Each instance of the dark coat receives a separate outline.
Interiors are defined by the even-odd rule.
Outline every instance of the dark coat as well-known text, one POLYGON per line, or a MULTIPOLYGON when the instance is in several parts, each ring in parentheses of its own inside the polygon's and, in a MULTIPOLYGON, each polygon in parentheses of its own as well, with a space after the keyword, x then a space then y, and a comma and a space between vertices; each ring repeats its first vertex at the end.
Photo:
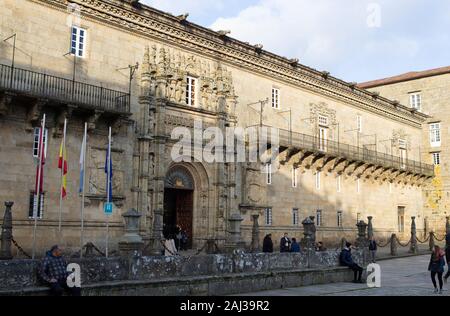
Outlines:
POLYGON ((280 252, 290 252, 291 240, 288 238, 283 237, 280 241, 280 252))
POLYGON ((300 253, 301 251, 300 244, 297 242, 293 242, 291 245, 291 252, 294 253, 300 253))
POLYGON ((351 254, 351 250, 346 248, 344 248, 341 253, 340 256, 340 264, 343 266, 351 267, 354 266, 354 262, 351 254))
POLYGON ((446 254, 446 260, 448 265, 450 266, 450 247, 448 247, 445 252, 446 254))
POLYGON ((266 236, 263 241, 263 252, 266 253, 272 253, 273 251, 273 243, 271 237, 267 236, 266 236))
POLYGON ((49 250, 43 260, 40 267, 39 274, 42 280, 50 284, 51 279, 55 279, 59 282, 64 282, 69 275, 69 272, 65 269, 67 269, 67 263, 63 257, 57 257, 53 256, 49 250))
POLYGON ((440 257, 439 260, 433 260, 434 258, 434 252, 431 256, 431 257, 428 269, 429 271, 437 273, 444 273, 445 262, 444 257, 440 257))
POLYGON ((369 243, 369 250, 374 251, 378 250, 377 249, 377 245, 376 241, 372 241, 372 239, 369 243))

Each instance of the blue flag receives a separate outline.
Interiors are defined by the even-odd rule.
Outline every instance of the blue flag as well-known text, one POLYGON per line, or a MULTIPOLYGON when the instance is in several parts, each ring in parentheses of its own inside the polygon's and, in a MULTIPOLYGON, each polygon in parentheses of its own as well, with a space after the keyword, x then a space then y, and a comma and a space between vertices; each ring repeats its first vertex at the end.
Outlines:
POLYGON ((105 164, 106 181, 107 195, 107 203, 112 203, 112 174, 113 176, 112 165, 111 146, 111 140, 108 145, 105 164), (108 166, 108 160, 109 162, 109 169, 108 166), (108 184, 109 182, 109 186, 108 188, 108 184))

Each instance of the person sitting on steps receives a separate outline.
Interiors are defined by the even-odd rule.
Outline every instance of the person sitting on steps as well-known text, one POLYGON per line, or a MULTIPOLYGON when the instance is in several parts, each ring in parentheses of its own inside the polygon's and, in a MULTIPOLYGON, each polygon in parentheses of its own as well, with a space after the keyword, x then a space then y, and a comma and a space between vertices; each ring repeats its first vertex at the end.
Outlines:
POLYGON ((353 283, 363 283, 362 278, 362 276, 363 268, 354 262, 352 257, 351 250, 352 244, 348 242, 347 242, 345 247, 342 251, 340 255, 340 263, 342 266, 346 266, 350 268, 354 273, 354 278, 353 283))

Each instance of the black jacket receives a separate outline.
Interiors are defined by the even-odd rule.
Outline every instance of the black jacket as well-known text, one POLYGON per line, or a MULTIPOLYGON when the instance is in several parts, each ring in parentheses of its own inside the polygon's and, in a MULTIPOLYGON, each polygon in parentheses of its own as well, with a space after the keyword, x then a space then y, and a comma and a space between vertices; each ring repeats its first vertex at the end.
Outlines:
POLYGON ((344 248, 341 253, 340 256, 340 264, 343 266, 351 267, 355 264, 354 263, 351 253, 351 250, 347 248, 344 248))
POLYGON ((377 249, 377 245, 376 241, 372 241, 372 239, 369 243, 369 250, 374 251, 378 250, 377 249))
POLYGON ((280 241, 280 252, 290 252, 291 240, 288 238, 283 237, 280 241))
POLYGON ((272 253, 273 251, 273 244, 272 239, 268 236, 266 236, 263 241, 263 252, 266 253, 272 253))

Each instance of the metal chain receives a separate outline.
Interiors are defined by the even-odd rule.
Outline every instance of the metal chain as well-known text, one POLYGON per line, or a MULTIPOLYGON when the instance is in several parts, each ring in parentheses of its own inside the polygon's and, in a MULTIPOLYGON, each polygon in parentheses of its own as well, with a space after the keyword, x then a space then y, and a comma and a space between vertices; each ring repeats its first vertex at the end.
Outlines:
POLYGON ((441 239, 437 238, 436 234, 434 232, 433 235, 436 241, 437 240, 439 242, 441 242, 445 240, 446 236, 445 236, 441 239))
POLYGON ((398 238, 397 236, 396 239, 396 240, 398 244, 402 247, 407 247, 411 244, 411 240, 409 240, 409 241, 406 245, 401 243, 399 239, 398 238))
POLYGON ((420 243, 424 244, 428 242, 430 240, 430 236, 429 236, 423 241, 421 241, 416 235, 416 240, 420 243))
POLYGON ((30 259, 33 257, 31 256, 23 250, 23 249, 14 239, 13 237, 12 239, 11 239, 13 243, 19 251, 21 253, 25 256, 30 259))
POLYGON ((381 248, 384 248, 391 244, 392 240, 392 237, 390 237, 386 243, 387 244, 383 245, 379 243, 377 243, 377 246, 381 248))

